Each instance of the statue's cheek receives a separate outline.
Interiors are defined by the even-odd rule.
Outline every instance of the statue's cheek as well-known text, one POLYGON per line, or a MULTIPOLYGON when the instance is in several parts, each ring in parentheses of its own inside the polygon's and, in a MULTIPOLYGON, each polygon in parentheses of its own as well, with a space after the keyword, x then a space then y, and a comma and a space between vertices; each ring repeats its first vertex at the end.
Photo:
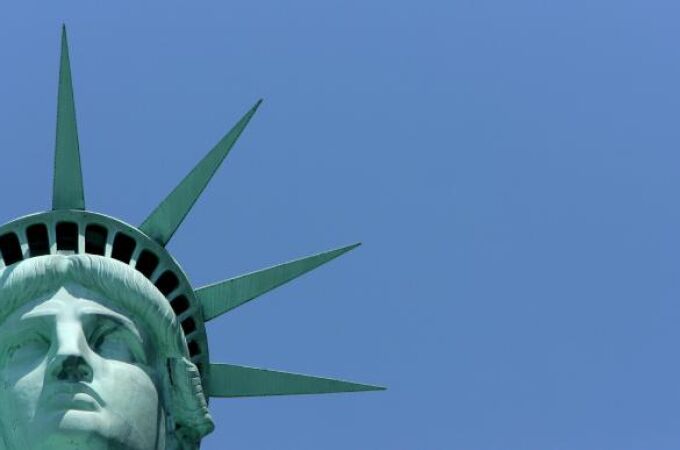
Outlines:
POLYGON ((46 364, 45 359, 36 363, 33 362, 22 367, 13 366, 9 368, 3 368, 0 372, 0 403, 7 406, 2 408, 0 415, 4 415, 4 411, 10 411, 15 422, 18 418, 14 416, 20 415, 26 418, 33 418, 38 410, 44 388, 46 364))
POLYGON ((148 368, 116 360, 110 360, 97 358, 93 363, 94 375, 93 386, 111 406, 123 409, 133 405, 148 404, 150 409, 154 410, 158 402, 158 389, 148 368))
POLYGON ((112 434, 125 437, 127 448, 153 448, 153 442, 158 436, 159 427, 163 425, 164 412, 160 400, 158 389, 152 378, 145 369, 136 365, 115 360, 100 360, 94 363, 94 378, 92 386, 105 402, 103 413, 107 419, 109 428, 112 434))

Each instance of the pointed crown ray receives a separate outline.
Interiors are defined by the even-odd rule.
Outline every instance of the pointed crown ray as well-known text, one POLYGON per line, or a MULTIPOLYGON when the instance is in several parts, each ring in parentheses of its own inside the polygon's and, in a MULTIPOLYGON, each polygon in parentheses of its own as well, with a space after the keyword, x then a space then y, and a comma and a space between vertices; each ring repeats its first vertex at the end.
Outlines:
POLYGON ((0 227, 0 270, 31 257, 54 254, 92 254, 119 260, 146 276, 168 300, 182 328, 189 358, 197 367, 209 397, 243 397, 368 391, 385 389, 380 386, 229 364, 217 364, 210 361, 205 323, 263 295, 272 290, 301 276, 356 248, 358 243, 287 262, 196 289, 192 287, 185 273, 165 247, 253 117, 262 101, 258 101, 152 212, 138 228, 110 216, 86 210, 67 35, 65 25, 62 29, 59 77, 52 210, 19 218, 0 227))
POLYGON ((62 29, 60 69, 59 76, 56 139, 54 165, 53 200, 53 210, 70 209, 85 210, 83 182, 82 177, 75 107, 66 29, 64 25, 62 29))

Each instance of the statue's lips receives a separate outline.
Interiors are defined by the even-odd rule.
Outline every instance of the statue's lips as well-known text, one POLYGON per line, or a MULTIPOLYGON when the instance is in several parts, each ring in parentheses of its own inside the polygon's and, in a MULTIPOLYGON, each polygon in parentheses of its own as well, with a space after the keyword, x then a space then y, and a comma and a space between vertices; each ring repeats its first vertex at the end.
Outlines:
POLYGON ((49 405, 54 408, 60 410, 98 411, 106 404, 99 394, 89 386, 83 383, 63 383, 58 386, 54 386, 50 393, 48 401, 49 405))

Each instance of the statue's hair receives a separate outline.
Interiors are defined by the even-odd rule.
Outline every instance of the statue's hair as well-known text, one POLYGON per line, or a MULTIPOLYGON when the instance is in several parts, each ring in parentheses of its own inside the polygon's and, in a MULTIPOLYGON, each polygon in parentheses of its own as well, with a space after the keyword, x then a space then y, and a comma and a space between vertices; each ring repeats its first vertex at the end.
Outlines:
POLYGON ((100 294, 114 304, 133 316, 134 320, 143 324, 145 330, 152 338, 161 355, 166 373, 161 377, 168 386, 168 408, 183 443, 182 449, 188 446, 196 448, 201 438, 213 430, 214 424, 209 413, 198 370, 188 358, 187 344, 175 314, 165 297, 147 278, 127 265, 111 258, 87 254, 74 255, 45 255, 24 260, 0 271, 0 324, 10 314, 25 303, 53 292, 68 283, 75 283, 100 294))

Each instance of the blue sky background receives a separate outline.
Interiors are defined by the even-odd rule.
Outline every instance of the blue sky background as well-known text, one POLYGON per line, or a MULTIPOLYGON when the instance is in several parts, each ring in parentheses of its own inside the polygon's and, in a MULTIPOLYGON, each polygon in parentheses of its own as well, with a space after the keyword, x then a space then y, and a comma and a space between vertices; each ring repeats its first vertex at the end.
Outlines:
POLYGON ((0 7, 0 180, 2 221, 50 207, 60 24, 65 20, 69 29, 88 208, 137 224, 260 96, 265 103, 169 247, 197 286, 280 262, 360 240, 364 247, 210 324, 212 360, 352 379, 390 386, 385 393, 212 401, 211 409, 218 426, 203 449, 336 449, 577 450, 676 449, 680 447, 680 62, 680 3, 672 1, 329 1, 293 0, 209 2, 4 2, 0 7))

